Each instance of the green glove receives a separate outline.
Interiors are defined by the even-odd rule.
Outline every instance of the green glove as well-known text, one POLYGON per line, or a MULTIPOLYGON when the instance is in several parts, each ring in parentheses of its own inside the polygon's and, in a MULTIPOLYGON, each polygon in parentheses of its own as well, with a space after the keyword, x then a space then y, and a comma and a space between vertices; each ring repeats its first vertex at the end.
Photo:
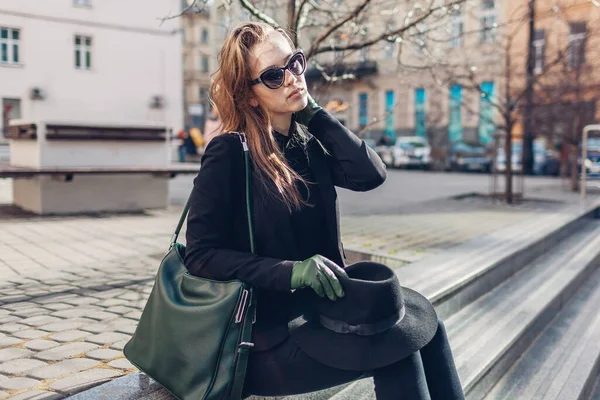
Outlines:
POLYGON ((320 255, 315 255, 303 261, 295 263, 292 270, 291 281, 291 289, 297 289, 307 287, 311 288, 321 297, 327 296, 332 301, 345 296, 340 282, 337 277, 347 277, 346 271, 332 261, 320 255))
POLYGON ((322 109, 310 95, 311 94, 307 93, 308 101, 307 106, 296 114, 296 122, 297 122, 305 126, 309 126, 308 125, 315 114, 322 109))

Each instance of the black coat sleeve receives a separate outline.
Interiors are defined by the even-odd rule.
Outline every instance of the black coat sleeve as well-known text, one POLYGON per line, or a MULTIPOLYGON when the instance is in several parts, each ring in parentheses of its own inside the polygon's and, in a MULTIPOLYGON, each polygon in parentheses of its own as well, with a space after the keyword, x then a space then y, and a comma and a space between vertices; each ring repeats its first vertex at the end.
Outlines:
POLYGON ((243 152, 238 135, 226 134, 216 137, 211 141, 202 158, 200 171, 195 179, 190 202, 190 209, 187 222, 185 264, 191 274, 217 280, 227 280, 238 279, 260 289, 284 291, 290 289, 291 271, 294 262, 258 256, 248 251, 235 250, 233 240, 237 229, 248 229, 245 217, 242 226, 235 227, 234 210, 245 210, 243 195, 245 186, 243 152))
POLYGON ((309 132, 319 140, 330 155, 328 161, 334 185, 355 191, 369 191, 379 186, 386 180, 386 169, 385 165, 375 151, 344 126, 334 117, 325 110, 321 110, 312 117, 308 127, 309 132))

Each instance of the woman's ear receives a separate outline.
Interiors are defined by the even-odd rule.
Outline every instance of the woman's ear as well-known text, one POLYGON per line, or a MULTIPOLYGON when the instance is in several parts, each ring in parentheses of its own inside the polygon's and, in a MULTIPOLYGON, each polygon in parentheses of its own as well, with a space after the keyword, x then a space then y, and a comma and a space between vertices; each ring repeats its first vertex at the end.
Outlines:
POLYGON ((258 107, 258 102, 253 96, 251 99, 250 97, 249 103, 251 106, 255 108, 258 107))

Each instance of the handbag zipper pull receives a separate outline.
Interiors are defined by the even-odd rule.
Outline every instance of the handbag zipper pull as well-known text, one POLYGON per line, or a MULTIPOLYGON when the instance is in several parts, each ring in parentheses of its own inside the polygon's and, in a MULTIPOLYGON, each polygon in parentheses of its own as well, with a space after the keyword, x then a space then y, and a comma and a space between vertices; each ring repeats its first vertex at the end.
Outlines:
POLYGON ((248 290, 244 289, 242 293, 242 297, 236 313, 235 322, 235 323, 239 323, 242 321, 246 306, 248 297, 248 290))

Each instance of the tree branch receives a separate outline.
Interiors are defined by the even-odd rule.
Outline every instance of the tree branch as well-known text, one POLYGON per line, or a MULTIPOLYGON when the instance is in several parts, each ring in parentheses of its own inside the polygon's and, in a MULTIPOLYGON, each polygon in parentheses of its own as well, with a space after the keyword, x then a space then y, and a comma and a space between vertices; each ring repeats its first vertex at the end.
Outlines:
POLYGON ((160 25, 162 25, 165 21, 181 17, 182 16, 196 7, 199 11, 203 10, 206 5, 208 1, 209 0, 195 0, 191 3, 185 8, 180 12, 174 15, 170 15, 165 17, 156 18, 160 21, 160 25), (197 4, 200 2, 204 3, 204 6, 202 8, 197 4))
POLYGON ((313 56, 319 53, 317 50, 320 43, 326 39, 334 32, 349 21, 355 18, 370 4, 372 0, 363 0, 363 2, 357 6, 354 10, 345 17, 335 22, 324 32, 317 38, 306 55, 306 58, 309 59, 313 56))
MULTIPOLYGON (((336 51, 358 50, 367 47, 371 46, 376 43, 383 40, 390 41, 392 37, 399 37, 410 28, 414 27, 428 18, 434 13, 452 6, 464 3, 467 0, 456 0, 449 4, 431 8, 425 13, 406 25, 399 29, 384 33, 370 40, 360 43, 352 44, 336 48, 336 51)), ((308 53, 307 58, 309 58, 315 55, 331 51, 331 49, 327 47, 318 47, 321 42, 331 34, 331 33, 350 20, 357 17, 360 12, 370 1, 365 1, 350 14, 330 27, 324 34, 315 41, 308 53)))
POLYGON ((250 12, 250 14, 262 21, 266 23, 275 28, 280 28, 279 24, 273 19, 263 12, 256 7, 250 1, 246 0, 239 0, 242 7, 250 12))

